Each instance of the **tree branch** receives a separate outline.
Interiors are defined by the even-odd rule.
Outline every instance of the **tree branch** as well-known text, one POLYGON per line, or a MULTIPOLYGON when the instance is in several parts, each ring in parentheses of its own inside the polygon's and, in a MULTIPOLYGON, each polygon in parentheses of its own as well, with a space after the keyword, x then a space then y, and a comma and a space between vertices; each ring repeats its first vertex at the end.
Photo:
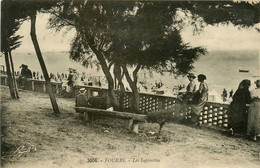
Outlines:
POLYGON ((100 51, 103 47, 105 42, 105 37, 101 42, 98 48, 99 48, 100 51))
POLYGON ((130 85, 130 87, 133 83, 133 82, 128 71, 126 67, 126 65, 122 65, 123 71, 123 72, 125 75, 127 80, 130 85))
POLYGON ((68 26, 71 26, 76 27, 76 24, 72 22, 68 22, 70 21, 66 19, 67 18, 62 17, 56 13, 55 12, 51 12, 51 14, 60 19, 62 19, 60 20, 66 23, 67 23, 68 26))
POLYGON ((141 65, 139 63, 136 68, 133 72, 133 76, 135 85, 137 84, 137 74, 141 67, 141 65))
POLYGON ((121 73, 119 78, 120 78, 121 81, 124 75, 124 72, 121 73))
POLYGON ((110 62, 108 68, 110 70, 113 64, 113 62, 110 62))

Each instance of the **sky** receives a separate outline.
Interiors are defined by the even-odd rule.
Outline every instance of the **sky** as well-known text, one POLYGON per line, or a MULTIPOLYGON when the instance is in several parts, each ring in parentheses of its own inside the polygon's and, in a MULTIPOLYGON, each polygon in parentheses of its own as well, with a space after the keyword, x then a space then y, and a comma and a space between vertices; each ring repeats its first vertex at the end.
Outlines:
MULTIPOLYGON (((202 32, 198 35, 193 35, 192 27, 185 27, 182 32, 182 36, 185 43, 190 43, 190 45, 194 47, 198 46, 202 46, 209 51, 235 51, 233 55, 240 55, 236 52, 243 50, 255 50, 259 51, 259 59, 257 59, 260 67, 260 33, 256 31, 254 27, 250 29, 240 29, 230 24, 223 26, 206 26, 202 32)), ((47 24, 49 15, 45 14, 41 14, 37 16, 36 27, 36 32, 38 40, 42 53, 48 53, 43 55, 47 63, 49 61, 47 68, 52 72, 56 71, 54 69, 59 66, 61 70, 63 66, 67 68, 73 66, 74 68, 77 67, 78 69, 83 68, 80 64, 77 64, 73 62, 67 61, 67 65, 57 65, 55 60, 53 59, 52 55, 57 55, 57 53, 51 53, 54 52, 68 52, 70 49, 70 44, 75 34, 75 31, 68 32, 67 34, 63 33, 66 31, 56 32, 53 30, 47 28, 47 24)), ((19 69, 20 64, 24 62, 29 65, 32 70, 40 69, 39 64, 34 62, 38 62, 36 57, 32 57, 36 60, 32 60, 30 55, 27 57, 31 60, 25 60, 25 57, 19 57, 23 54, 20 53, 31 53, 31 55, 35 55, 35 51, 31 40, 30 33, 30 21, 25 21, 17 33, 18 34, 24 36, 22 40, 22 45, 17 49, 13 53, 14 56, 17 56, 16 65, 16 69, 20 70, 19 69)), ((209 78, 208 82, 214 82, 214 73, 221 73, 217 70, 221 67, 219 59, 209 67, 215 70, 210 77, 210 72, 205 72, 201 66, 200 69, 196 69, 196 74, 201 73, 207 73, 209 78)), ((223 70, 222 74, 225 72, 229 72, 229 66, 232 67, 232 61, 227 59, 228 65, 224 66, 223 70)), ((258 73, 252 75, 260 75, 260 68, 258 73)), ((256 26, 260 28, 260 23, 256 26)), ((242 57, 236 56, 240 59, 242 57)), ((237 87, 237 80, 235 85, 237 87)), ((245 54, 243 57, 247 57, 245 54)), ((1 60, 3 62, 3 56, 1 60)), ((231 80, 233 78, 227 78, 231 80)), ((221 52, 216 53, 221 54, 221 52)))
MULTIPOLYGON (((250 29, 239 29, 231 24, 227 26, 206 26, 202 32, 198 35, 193 35, 191 27, 187 27, 183 29, 182 34, 183 39, 185 43, 190 43, 191 46, 201 46, 205 47, 208 51, 223 50, 260 50, 260 33, 256 31, 254 27, 250 29)), ((36 32, 38 39, 39 44, 42 52, 54 52, 69 51, 70 47, 71 40, 73 39, 75 32, 73 30, 65 34, 64 30, 60 32, 56 32, 52 29, 47 29, 47 24, 49 15, 45 14, 41 14, 37 16, 36 27, 36 32)), ((29 52, 34 52, 33 45, 30 36, 30 23, 31 22, 27 21, 22 24, 20 30, 16 33, 25 37, 22 40, 22 44, 19 48, 14 51, 14 53, 29 52)), ((260 27, 259 23, 256 27, 260 27)))
MULTIPOLYGON (((38 14, 36 20, 36 32, 38 41, 42 52, 58 52, 69 51, 70 47, 71 40, 72 40, 74 36, 74 32, 65 33, 65 30, 58 32, 57 32, 53 29, 48 29, 48 21, 49 15, 47 14, 38 14)), ((24 36, 21 41, 22 41, 22 45, 13 52, 15 53, 24 53, 30 52, 28 53, 35 52, 34 48, 30 35, 30 21, 25 21, 17 32, 18 35, 24 36)))
MULTIPOLYGON (((255 30, 255 26, 254 28, 246 29, 240 29, 239 31, 239 28, 232 25, 226 25, 224 26, 208 26, 204 29, 202 33, 198 35, 193 35, 193 34, 190 28, 185 28, 182 34, 183 39, 185 42, 189 42, 192 46, 202 46, 206 48, 206 49, 210 51, 223 50, 260 50, 260 33, 255 30)), ((259 28, 260 24, 257 25, 259 28)))

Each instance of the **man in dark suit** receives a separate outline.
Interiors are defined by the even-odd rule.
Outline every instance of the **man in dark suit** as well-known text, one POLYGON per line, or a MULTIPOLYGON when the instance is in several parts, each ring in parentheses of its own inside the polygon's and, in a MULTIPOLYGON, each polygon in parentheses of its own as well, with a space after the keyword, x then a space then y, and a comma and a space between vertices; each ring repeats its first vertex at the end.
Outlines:
POLYGON ((26 83, 28 78, 32 78, 32 73, 30 69, 28 69, 28 66, 24 64, 23 64, 19 67, 23 69, 21 69, 21 74, 18 79, 20 86, 22 89, 25 89, 26 83))

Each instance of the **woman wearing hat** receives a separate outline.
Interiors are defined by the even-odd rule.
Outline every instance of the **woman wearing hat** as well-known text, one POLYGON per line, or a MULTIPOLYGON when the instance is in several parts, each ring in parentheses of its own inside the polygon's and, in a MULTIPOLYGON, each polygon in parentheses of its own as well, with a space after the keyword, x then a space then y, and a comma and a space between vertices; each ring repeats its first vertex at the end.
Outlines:
POLYGON ((187 76, 190 82, 187 86, 186 89, 186 94, 191 96, 188 98, 190 99, 195 92, 196 90, 196 82, 195 84, 194 79, 197 77, 192 73, 191 73, 187 76))
POLYGON ((193 100, 193 105, 191 106, 193 114, 194 114, 195 122, 196 125, 200 125, 199 122, 199 117, 200 113, 203 109, 204 106, 208 99, 208 86, 204 81, 206 80, 206 76, 204 74, 200 74, 199 76, 198 74, 198 81, 200 82, 199 91, 198 89, 194 95, 193 100))
MULTIPOLYGON (((195 93, 196 89, 196 82, 195 84, 194 79, 197 77, 192 73, 191 73, 188 75, 187 76, 190 82, 187 86, 186 88, 186 92, 182 95, 177 98, 179 99, 176 99, 176 104, 175 108, 179 110, 175 110, 180 114, 183 111, 185 111, 190 100, 192 100, 193 94, 195 93)), ((184 117, 186 116, 180 116, 179 115, 180 119, 184 117)))
POLYGON ((252 136, 253 140, 257 140, 257 136, 260 136, 260 79, 256 81, 255 80, 256 88, 251 91, 252 103, 250 104, 248 116, 247 134, 250 136, 252 136))

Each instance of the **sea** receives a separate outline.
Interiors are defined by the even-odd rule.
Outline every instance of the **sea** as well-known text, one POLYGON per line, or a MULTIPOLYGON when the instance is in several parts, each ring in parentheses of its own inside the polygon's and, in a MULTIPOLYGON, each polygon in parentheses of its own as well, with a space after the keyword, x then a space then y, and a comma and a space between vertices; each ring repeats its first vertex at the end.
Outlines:
MULTIPOLYGON (((199 59, 193 64, 194 68, 192 72, 196 75, 203 74, 207 76, 207 80, 205 81, 209 86, 209 90, 216 90, 217 93, 221 94, 224 88, 228 91, 232 89, 235 91, 238 87, 239 83, 244 79, 248 79, 252 81, 251 89, 255 87, 254 82, 255 80, 260 78, 260 51, 208 51, 208 53, 199 57, 199 59), (238 70, 248 70, 248 72, 241 72, 238 70)), ((97 69, 94 65, 92 68, 87 68, 82 65, 81 64, 70 59, 68 52, 47 52, 42 54, 49 73, 51 72, 55 74, 58 72, 60 73, 68 73, 68 69, 71 68, 77 69, 78 73, 84 72, 88 75, 97 76, 104 76, 104 75, 101 69, 97 69)), ((175 77, 168 73, 163 74, 155 73, 150 74, 145 71, 140 71, 140 80, 144 80, 147 82, 153 83, 161 81, 167 88, 171 90, 174 86, 181 85, 188 85, 188 79, 184 76, 175 77)), ((20 65, 24 64, 28 65, 29 69, 36 72, 41 72, 41 70, 37 57, 35 53, 14 53, 13 55, 14 65, 15 71, 20 71, 20 65)), ((5 56, 1 55, 1 65, 5 65, 4 57, 5 56)), ((196 80, 197 84, 199 82, 196 80)))

